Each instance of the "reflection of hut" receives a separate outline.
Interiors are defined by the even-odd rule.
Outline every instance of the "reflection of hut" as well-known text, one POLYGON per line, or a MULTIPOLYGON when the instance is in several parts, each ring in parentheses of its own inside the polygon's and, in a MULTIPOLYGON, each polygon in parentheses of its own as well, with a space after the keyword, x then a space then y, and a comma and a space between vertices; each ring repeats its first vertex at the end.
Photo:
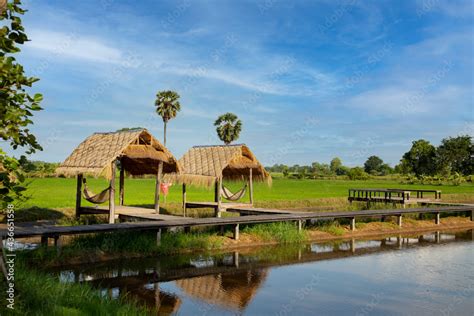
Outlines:
POLYGON ((214 208, 218 211, 221 211, 223 197, 230 201, 235 202, 241 199, 244 196, 248 185, 250 205, 253 205, 253 181, 258 181, 271 183, 271 177, 260 162, 256 158, 246 145, 242 144, 238 145, 196 146, 192 148, 179 160, 179 164, 182 170, 180 174, 172 174, 168 176, 171 180, 179 182, 183 184, 183 202, 184 212, 187 208, 210 207, 214 208), (186 184, 196 185, 210 187, 215 184, 215 197, 213 202, 191 203, 186 203, 186 184), (223 185, 224 180, 239 181, 245 181, 247 182, 242 189, 234 193, 223 185))
POLYGON ((123 205, 124 197, 124 172, 135 176, 152 174, 156 176, 155 209, 159 212, 159 186, 162 180, 162 173, 180 172, 176 159, 168 150, 145 129, 130 130, 107 133, 95 133, 82 142, 60 166, 55 172, 68 176, 77 176, 76 213, 79 217, 81 213, 81 195, 83 175, 104 176, 110 180, 110 186, 99 194, 92 196, 86 186, 84 191, 85 197, 90 202, 99 204, 109 201, 109 222, 113 223, 115 206, 114 200, 115 186, 116 166, 120 165, 120 205, 123 205))
POLYGON ((189 296, 205 301, 210 304, 217 304, 224 307, 233 309, 242 310, 249 304, 266 278, 267 274, 267 270, 250 270, 234 273, 212 275, 179 280, 175 281, 177 285, 189 296))

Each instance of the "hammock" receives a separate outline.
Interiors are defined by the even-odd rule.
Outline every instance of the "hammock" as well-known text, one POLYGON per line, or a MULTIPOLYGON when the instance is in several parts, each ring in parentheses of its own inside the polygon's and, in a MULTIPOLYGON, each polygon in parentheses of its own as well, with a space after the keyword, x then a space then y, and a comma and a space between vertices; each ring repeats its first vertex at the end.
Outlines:
POLYGON ((227 187, 223 186, 221 195, 226 199, 232 201, 237 201, 243 197, 245 195, 247 187, 247 183, 242 189, 237 192, 234 193, 230 191, 227 187))
POLYGON ((85 179, 83 180, 84 186, 83 193, 83 197, 88 201, 95 204, 101 204, 108 201, 109 199, 109 194, 110 186, 101 192, 97 194, 95 194, 91 191, 88 189, 87 184, 85 179))

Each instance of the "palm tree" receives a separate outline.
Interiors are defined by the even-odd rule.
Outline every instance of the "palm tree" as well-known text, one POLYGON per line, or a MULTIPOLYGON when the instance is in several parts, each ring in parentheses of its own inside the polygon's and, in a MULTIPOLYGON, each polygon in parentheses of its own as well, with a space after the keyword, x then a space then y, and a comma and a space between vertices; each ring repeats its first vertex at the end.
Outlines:
POLYGON ((226 113, 220 116, 219 116, 217 120, 215 121, 214 126, 216 126, 216 130, 219 138, 227 145, 234 141, 238 139, 242 128, 242 123, 235 114, 231 113, 226 113))
POLYGON ((172 91, 168 90, 169 91, 161 91, 157 93, 156 97, 157 97, 155 102, 156 110, 157 114, 161 116, 163 120, 164 124, 164 144, 166 147, 166 138, 167 124, 169 120, 175 118, 177 114, 181 108, 179 101, 180 95, 176 92, 172 91))

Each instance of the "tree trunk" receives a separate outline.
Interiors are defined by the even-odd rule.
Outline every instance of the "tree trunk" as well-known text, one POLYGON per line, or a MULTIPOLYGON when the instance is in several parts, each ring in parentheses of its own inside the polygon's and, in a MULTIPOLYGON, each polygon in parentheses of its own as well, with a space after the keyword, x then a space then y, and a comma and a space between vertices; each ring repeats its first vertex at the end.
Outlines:
POLYGON ((164 121, 164 144, 163 144, 166 148, 166 139, 167 125, 167 121, 164 121))

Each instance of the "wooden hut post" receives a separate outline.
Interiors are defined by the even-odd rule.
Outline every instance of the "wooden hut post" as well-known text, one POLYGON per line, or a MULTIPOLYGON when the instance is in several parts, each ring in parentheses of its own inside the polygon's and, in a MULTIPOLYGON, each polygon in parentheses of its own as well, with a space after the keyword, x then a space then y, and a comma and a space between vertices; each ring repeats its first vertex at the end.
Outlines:
POLYGON ((78 174, 77 176, 77 180, 76 199, 76 205, 75 214, 77 219, 80 217, 81 213, 81 195, 83 178, 83 174, 78 174))
POLYGON ((158 170, 156 178, 155 198, 155 212, 158 213, 159 213, 160 201, 160 188, 162 180, 163 161, 160 161, 159 163, 158 170))
POLYGON ((186 214, 186 185, 187 184, 183 183, 182 188, 182 194, 183 210, 183 215, 185 218, 186 214))
POLYGON ((216 198, 217 202, 217 206, 215 214, 216 217, 220 217, 221 216, 222 198, 222 177, 220 177, 218 178, 217 179, 216 198))
POLYGON ((254 201, 253 198, 253 174, 252 176, 253 171, 251 167, 249 171, 249 197, 250 203, 252 206, 254 201))
POLYGON ((116 167, 116 161, 115 159, 112 163, 111 168, 111 178, 110 182, 109 199, 109 224, 114 224, 115 220, 115 187, 116 167))
POLYGON ((124 168, 122 163, 121 165, 120 171, 119 186, 119 205, 122 206, 124 205, 124 168))

